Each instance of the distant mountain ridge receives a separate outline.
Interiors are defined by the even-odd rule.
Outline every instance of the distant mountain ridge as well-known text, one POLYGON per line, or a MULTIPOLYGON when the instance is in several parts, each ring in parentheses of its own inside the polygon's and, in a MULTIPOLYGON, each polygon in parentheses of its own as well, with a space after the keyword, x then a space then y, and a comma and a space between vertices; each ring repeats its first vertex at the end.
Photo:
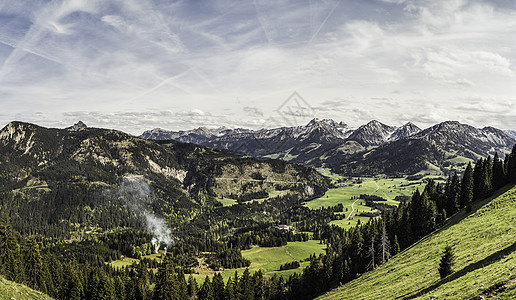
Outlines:
POLYGON ((276 158, 317 167, 327 167, 344 175, 410 174, 424 171, 439 173, 446 173, 455 170, 461 171, 467 162, 498 153, 502 157, 510 151, 515 142, 516 131, 505 131, 491 127, 478 128, 455 121, 448 121, 440 123, 423 130, 411 122, 399 127, 386 125, 375 119, 355 129, 350 128, 347 124, 329 119, 313 119, 306 126, 285 127, 258 130, 240 129, 231 130, 226 128, 210 130, 202 128, 177 132, 158 129, 144 132, 140 137, 146 139, 171 139, 190 142, 211 147, 241 152, 255 157, 276 158), (159 135, 153 134, 159 130, 159 135))

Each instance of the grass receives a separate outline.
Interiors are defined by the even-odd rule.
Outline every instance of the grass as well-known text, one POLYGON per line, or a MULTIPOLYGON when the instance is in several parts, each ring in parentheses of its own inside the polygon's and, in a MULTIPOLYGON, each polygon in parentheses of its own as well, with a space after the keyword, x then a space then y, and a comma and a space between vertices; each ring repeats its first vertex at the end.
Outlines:
POLYGON ((360 217, 356 215, 361 212, 368 212, 372 211, 370 207, 365 206, 365 201, 361 200, 355 201, 362 194, 376 195, 381 197, 387 199, 386 204, 397 206, 399 202, 394 200, 396 196, 408 196, 412 194, 416 188, 423 188, 424 184, 422 181, 409 181, 404 178, 362 178, 357 182, 358 178, 346 181, 342 183, 342 177, 331 173, 327 170, 321 169, 322 174, 329 177, 335 183, 339 182, 340 187, 331 189, 326 192, 324 196, 304 203, 305 206, 311 209, 316 209, 330 207, 342 204, 344 209, 343 213, 347 216, 353 211, 352 215, 348 219, 331 221, 330 224, 336 225, 345 228, 349 228, 357 225, 359 220, 362 225, 369 220, 369 217, 360 217))
POLYGON ((404 178, 361 178, 362 182, 360 183, 354 183, 354 180, 344 182, 340 187, 328 190, 324 196, 305 203, 305 206, 315 210, 324 207, 331 207, 339 204, 343 204, 344 208, 351 210, 351 204, 354 202, 353 197, 357 198, 362 194, 376 195, 384 198, 388 200, 386 203, 392 205, 398 205, 398 202, 394 200, 396 196, 409 196, 414 192, 416 188, 424 189, 424 183, 421 181, 409 181, 404 178))
POLYGON ((24 285, 9 281, 2 277, 0 277, 0 299, 53 299, 50 297, 40 292, 33 290, 28 287, 24 285))
POLYGON ((237 200, 228 198, 223 197, 225 198, 219 199, 217 199, 224 207, 229 206, 230 206, 234 205, 238 203, 237 200))
POLYGON ((515 299, 516 290, 516 187, 512 186, 506 188, 493 197, 474 204, 472 212, 468 214, 464 210, 455 215, 441 228, 407 249, 373 272, 369 272, 340 288, 320 297, 322 299, 479 299, 490 295, 499 299, 515 299), (456 257, 455 272, 443 280, 440 279, 437 268, 445 245, 452 246, 456 257))
MULTIPOLYGON (((121 259, 113 261, 109 263, 108 264, 117 269, 130 266, 134 263, 139 262, 139 259, 132 258, 123 256, 121 259)), ((158 253, 144 256, 141 258, 146 258, 160 261, 161 263, 161 257, 163 252, 165 251, 161 250, 158 253)))
MULTIPOLYGON (((310 240, 306 242, 288 242, 286 246, 278 247, 261 247, 255 246, 250 249, 242 251, 242 256, 252 262, 249 268, 251 274, 261 269, 266 275, 271 276, 275 274, 287 277, 292 274, 301 272, 303 268, 307 266, 310 262, 301 262, 306 259, 312 254, 318 255, 325 252, 326 245, 321 244, 316 240, 310 240), (289 270, 279 271, 281 265, 296 260, 300 261, 300 268, 289 270)), ((204 281, 205 276, 213 276, 216 272, 210 269, 205 268, 201 268, 197 270, 200 274, 192 274, 196 279, 200 283, 204 281)), ((220 271, 225 281, 237 272, 241 275, 246 268, 239 268, 237 269, 227 269, 220 271)))

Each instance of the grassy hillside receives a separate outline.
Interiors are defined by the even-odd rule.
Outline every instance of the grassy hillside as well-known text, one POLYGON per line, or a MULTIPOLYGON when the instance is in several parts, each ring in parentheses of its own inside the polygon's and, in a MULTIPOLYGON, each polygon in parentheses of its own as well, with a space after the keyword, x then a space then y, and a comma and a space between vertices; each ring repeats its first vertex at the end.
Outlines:
POLYGON ((320 297, 320 299, 477 299, 481 297, 495 297, 499 299, 515 299, 516 293, 516 187, 512 186, 494 196, 474 205, 470 214, 462 211, 449 220, 445 226, 399 254, 375 271, 367 273, 342 287, 320 297), (438 265, 445 245, 452 246, 456 255, 455 272, 443 280, 439 278, 438 265))
POLYGON ((40 292, 33 290, 28 287, 24 285, 15 283, 7 280, 0 276, 0 299, 53 299, 48 296, 40 292))

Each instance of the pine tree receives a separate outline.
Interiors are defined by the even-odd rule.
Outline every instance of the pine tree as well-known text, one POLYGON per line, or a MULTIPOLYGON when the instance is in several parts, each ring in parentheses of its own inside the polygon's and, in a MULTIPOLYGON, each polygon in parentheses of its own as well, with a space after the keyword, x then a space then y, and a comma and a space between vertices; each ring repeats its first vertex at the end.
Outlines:
POLYGON ((492 186, 492 166, 491 159, 489 156, 485 161, 482 167, 479 184, 478 192, 478 196, 481 198, 485 198, 491 195, 493 187, 492 186))
POLYGON ((158 269, 156 276, 156 283, 155 285, 153 299, 158 300, 162 299, 167 300, 178 299, 179 297, 178 290, 177 292, 178 285, 170 260, 167 256, 161 264, 158 269))
POLYGON ((481 157, 476 163, 474 167, 473 175, 474 181, 473 189, 474 199, 475 200, 481 199, 480 193, 479 189, 481 184, 483 165, 484 165, 484 161, 481 157))
POLYGON ((224 300, 225 298, 225 287, 223 279, 221 273, 216 273, 213 277, 212 283, 213 295, 215 300, 224 300))
POLYGON ((373 270, 375 267, 375 248, 374 241, 374 237, 375 236, 371 237, 371 243, 368 249, 367 253, 367 257, 371 258, 370 259, 370 261, 366 268, 369 270, 373 270))
POLYGON ((214 300, 214 298, 212 286, 210 279, 207 275, 204 282, 201 286, 198 295, 198 299, 201 300, 214 300))
POLYGON ((390 253, 390 242, 388 238, 386 228, 385 221, 383 221, 382 224, 382 232, 380 238, 380 245, 379 243, 380 249, 380 254, 381 252, 380 259, 380 263, 383 263, 389 260, 391 254, 390 253))
POLYGON ((494 189, 498 189, 505 185, 506 183, 506 178, 503 164, 502 160, 499 159, 498 154, 499 153, 495 153, 495 155, 493 159, 492 168, 492 175, 491 184, 493 188, 494 189))
POLYGON ((20 281, 24 278, 22 271, 20 259, 20 247, 17 240, 16 235, 14 231, 11 226, 9 218, 7 215, 3 215, 2 219, 0 222, 0 274, 3 274, 8 280, 15 281, 20 281))
POLYGON ((236 294, 235 293, 235 285, 233 281, 233 278, 229 277, 226 286, 226 299, 231 300, 236 300, 237 298, 236 294))
POLYGON ((252 283, 249 270, 246 268, 243 273, 238 285, 238 287, 240 299, 249 300, 255 299, 254 298, 254 288, 252 285, 252 283))
POLYGON ((46 293, 47 291, 46 286, 46 282, 47 274, 44 274, 43 261, 40 251, 38 243, 33 238, 29 238, 25 243, 23 251, 24 263, 24 269, 26 278, 26 282, 29 287, 39 290, 46 293))
POLYGON ((442 257, 439 266, 439 272, 441 279, 442 279, 453 273, 453 267, 455 258, 452 247, 450 246, 446 246, 442 257))
POLYGON ((474 187, 473 170, 471 163, 468 163, 461 182, 461 192, 460 199, 461 207, 465 207, 469 205, 473 200, 474 187))
POLYGON ((189 275, 188 282, 188 294, 189 298, 193 300, 197 299, 198 289, 198 287, 196 279, 191 275, 189 275))
POLYGON ((507 176, 507 180, 510 182, 516 182, 516 146, 515 144, 510 155, 509 154, 509 158, 506 169, 507 176))
POLYGON ((400 246, 399 244, 397 235, 395 235, 394 238, 392 253, 395 255, 399 253, 400 251, 400 246))

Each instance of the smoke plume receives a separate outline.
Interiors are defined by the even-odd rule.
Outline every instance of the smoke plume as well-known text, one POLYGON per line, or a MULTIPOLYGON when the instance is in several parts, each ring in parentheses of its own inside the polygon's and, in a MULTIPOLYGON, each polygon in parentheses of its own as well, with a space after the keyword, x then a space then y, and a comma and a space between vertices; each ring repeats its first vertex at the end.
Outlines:
POLYGON ((133 212, 142 217, 142 219, 148 231, 153 234, 152 244, 154 245, 156 253, 162 243, 165 247, 173 245, 175 242, 172 237, 170 229, 166 225, 164 219, 154 214, 147 208, 155 199, 153 194, 149 185, 142 176, 130 175, 126 175, 123 179, 116 192, 118 198, 122 200, 127 207, 133 212))

